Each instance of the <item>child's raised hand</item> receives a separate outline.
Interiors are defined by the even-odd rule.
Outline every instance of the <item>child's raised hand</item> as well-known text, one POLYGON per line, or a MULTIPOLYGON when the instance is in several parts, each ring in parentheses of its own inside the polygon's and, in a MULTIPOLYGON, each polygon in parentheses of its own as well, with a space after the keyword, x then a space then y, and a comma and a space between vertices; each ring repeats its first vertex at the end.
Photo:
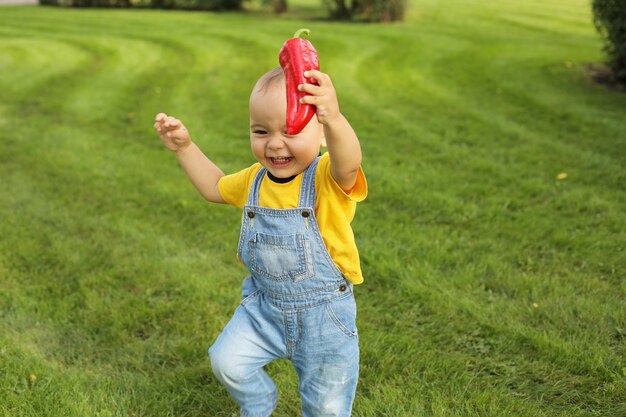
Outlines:
POLYGON ((340 114, 336 92, 329 75, 316 70, 310 70, 304 72, 305 77, 314 79, 319 85, 307 84, 302 84, 298 86, 299 91, 303 91, 310 94, 300 99, 301 103, 311 104, 316 106, 316 113, 318 120, 322 124, 327 125, 333 122, 340 114))
POLYGON ((156 115, 155 120, 154 127, 166 147, 170 150, 176 152, 185 148, 191 144, 191 139, 188 131, 181 121, 164 113, 160 113, 156 115))

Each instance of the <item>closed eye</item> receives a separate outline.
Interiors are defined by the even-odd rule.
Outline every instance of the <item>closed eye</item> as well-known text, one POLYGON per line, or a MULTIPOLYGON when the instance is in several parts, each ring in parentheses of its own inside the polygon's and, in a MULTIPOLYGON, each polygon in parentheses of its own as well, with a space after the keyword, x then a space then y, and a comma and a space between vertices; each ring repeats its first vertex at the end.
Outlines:
POLYGON ((260 129, 253 129, 253 134, 258 135, 264 135, 268 133, 266 130, 260 129))

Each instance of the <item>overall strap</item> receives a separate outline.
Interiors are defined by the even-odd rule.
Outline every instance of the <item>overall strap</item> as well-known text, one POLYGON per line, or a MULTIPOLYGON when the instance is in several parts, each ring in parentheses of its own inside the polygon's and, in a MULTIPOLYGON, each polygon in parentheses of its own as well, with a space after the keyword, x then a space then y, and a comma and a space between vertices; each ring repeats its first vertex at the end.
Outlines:
POLYGON ((304 172, 301 186, 298 206, 301 208, 309 208, 314 209, 316 200, 315 182, 315 178, 316 170, 320 157, 318 156, 307 168, 304 172))
POLYGON ((257 174, 253 182, 249 192, 248 200, 247 205, 254 206, 259 206, 259 198, 258 198, 260 186, 263 178, 266 172, 266 168, 262 167, 257 174))

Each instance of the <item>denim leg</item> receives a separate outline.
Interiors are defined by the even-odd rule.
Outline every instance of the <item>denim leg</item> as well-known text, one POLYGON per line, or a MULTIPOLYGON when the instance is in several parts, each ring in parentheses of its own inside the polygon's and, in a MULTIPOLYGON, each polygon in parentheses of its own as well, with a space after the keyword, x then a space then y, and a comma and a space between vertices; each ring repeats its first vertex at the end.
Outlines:
POLYGON ((359 349, 355 323, 356 309, 353 296, 302 312, 302 339, 292 360, 299 377, 299 387, 302 400, 302 417, 350 417, 358 380, 359 364, 359 349))
POLYGON ((216 340, 209 350, 212 370, 216 376, 226 387, 229 393, 238 402, 243 417, 267 417, 273 412, 277 402, 277 391, 274 383, 263 369, 265 365, 281 356, 280 351, 283 338, 275 338, 279 332, 272 323, 266 321, 258 311, 259 303, 258 297, 253 297, 237 308, 233 317, 216 340), (264 333, 259 332, 261 327, 264 333))

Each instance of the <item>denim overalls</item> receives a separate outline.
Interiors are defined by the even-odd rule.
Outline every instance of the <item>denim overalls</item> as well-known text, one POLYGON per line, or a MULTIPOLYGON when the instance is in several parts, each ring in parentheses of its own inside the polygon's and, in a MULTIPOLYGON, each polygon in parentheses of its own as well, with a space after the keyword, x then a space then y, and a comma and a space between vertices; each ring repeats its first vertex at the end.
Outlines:
POLYGON ((213 372, 239 404, 242 417, 268 417, 276 407, 277 395, 275 384, 262 368, 274 359, 287 358, 293 363, 298 374, 303 417, 350 416, 358 379, 359 353, 356 326, 356 306, 351 285, 344 278, 333 262, 322 239, 314 213, 316 197, 314 180, 318 159, 305 170, 299 198, 299 207, 295 209, 272 209, 258 206, 258 191, 266 171, 263 167, 254 180, 244 212, 238 250, 239 257, 252 274, 243 283, 243 301, 214 344, 209 350, 213 372))

